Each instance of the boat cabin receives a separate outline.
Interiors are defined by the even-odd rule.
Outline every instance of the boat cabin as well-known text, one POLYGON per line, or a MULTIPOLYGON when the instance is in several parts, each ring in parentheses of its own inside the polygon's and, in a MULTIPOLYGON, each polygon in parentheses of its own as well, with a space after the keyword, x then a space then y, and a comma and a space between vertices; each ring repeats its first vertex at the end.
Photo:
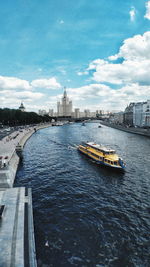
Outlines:
POLYGON ((89 143, 85 143, 85 145, 89 146, 107 155, 110 155, 115 154, 116 151, 112 149, 107 148, 98 144, 96 144, 92 142, 87 142, 89 143))

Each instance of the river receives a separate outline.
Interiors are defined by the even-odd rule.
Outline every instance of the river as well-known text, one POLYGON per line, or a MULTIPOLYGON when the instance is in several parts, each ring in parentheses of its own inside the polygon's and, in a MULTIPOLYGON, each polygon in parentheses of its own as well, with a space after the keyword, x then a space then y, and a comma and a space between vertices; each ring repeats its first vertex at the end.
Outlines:
POLYGON ((98 129, 98 122, 92 122, 82 126, 80 122, 68 125, 51 127, 37 131, 28 141, 25 146, 23 154, 23 161, 20 165, 16 177, 15 186, 24 186, 32 188, 35 232, 36 245, 38 266, 67 267, 71 266, 96 267, 109 266, 120 267, 129 266, 148 267, 150 263, 150 148, 150 139, 146 137, 125 132, 104 126, 98 129), (123 158, 127 166, 125 173, 120 173, 97 165, 91 160, 78 152, 74 147, 75 144, 79 144, 83 141, 92 141, 103 144, 115 149, 119 155, 123 158))

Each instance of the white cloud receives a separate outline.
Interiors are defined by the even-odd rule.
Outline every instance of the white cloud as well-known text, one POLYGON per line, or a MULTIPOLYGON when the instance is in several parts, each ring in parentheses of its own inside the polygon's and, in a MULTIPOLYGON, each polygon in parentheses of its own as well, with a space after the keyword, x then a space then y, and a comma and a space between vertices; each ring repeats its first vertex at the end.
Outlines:
POLYGON ((89 64, 88 70, 93 70, 93 75, 92 79, 97 82, 103 82, 101 83, 107 82, 115 84, 123 84, 134 83, 145 84, 150 85, 150 77, 149 73, 150 67, 150 32, 147 32, 142 35, 137 35, 131 38, 125 40, 123 44, 120 48, 118 54, 109 57, 108 59, 112 61, 117 59, 122 58, 122 63, 111 62, 107 60, 103 60, 99 59, 95 60, 89 64))
POLYGON ((80 99, 84 100, 88 98, 96 98, 100 96, 106 96, 108 92, 110 89, 110 87, 103 84, 91 84, 89 85, 84 86, 77 88, 71 88, 67 89, 67 91, 70 97, 74 100, 80 100, 80 99))
POLYGON ((150 1, 147 1, 146 4, 146 13, 144 17, 149 20, 150 20, 150 1))
POLYGON ((4 91, 0 91, 0 100, 1 98, 0 106, 3 107, 15 108, 19 107, 21 101, 23 101, 24 102, 26 107, 29 106, 30 106, 30 110, 32 110, 32 105, 35 101, 42 100, 40 99, 44 96, 43 94, 38 92, 24 91, 20 91, 20 92, 13 90, 2 90, 4 91))
POLYGON ((36 101, 36 105, 40 107, 41 103, 46 101, 49 96, 49 92, 48 92, 44 94, 40 92, 36 92, 36 88, 40 88, 41 89, 45 88, 50 89, 58 89, 60 88, 60 84, 58 83, 54 77, 53 77, 49 79, 42 79, 34 80, 31 82, 14 77, 6 77, 0 76, 0 107, 4 107, 15 108, 19 107, 21 101, 23 101, 25 105, 25 107, 28 107, 28 110, 33 110, 33 106, 36 101))
POLYGON ((136 60, 150 59, 150 31, 146 32, 142 35, 135 35, 134 37, 126 39, 120 49, 118 54, 115 55, 108 58, 111 60, 113 60, 113 57, 115 58, 114 59, 121 58, 121 57, 125 59, 126 60, 136 60))
POLYGON ((36 88, 40 88, 51 89, 59 89, 61 87, 60 83, 57 82, 55 77, 53 77, 49 79, 41 79, 33 80, 31 83, 32 86, 36 88))
POLYGON ((89 66, 87 70, 93 70, 98 66, 103 65, 107 63, 105 60, 101 59, 97 59, 93 61, 89 64, 89 66))
POLYGON ((130 12, 129 10, 130 20, 133 22, 135 20, 136 12, 135 8, 133 7, 132 6, 130 12))
POLYGON ((84 72, 78 71, 77 74, 78 76, 87 75, 88 73, 88 71, 82 71, 84 72))
POLYGON ((0 90, 7 89, 13 89, 28 90, 32 90, 32 88, 29 82, 25 80, 20 79, 15 77, 12 77, 0 76, 0 90))
POLYGON ((150 77, 149 73, 150 65, 150 60, 142 60, 141 62, 137 60, 131 61, 133 60, 127 60, 122 63, 118 64, 107 63, 107 62, 103 65, 98 66, 97 65, 96 70, 93 74, 93 78, 92 79, 97 82, 108 82, 114 84, 120 84, 135 83, 137 82, 143 84, 145 83, 150 85, 150 77))
POLYGON ((38 92, 24 91, 19 91, 21 92, 9 90, 3 90, 5 91, 0 91, 0 94, 2 94, 4 98, 8 100, 9 99, 15 98, 17 101, 17 99, 21 100, 25 99, 24 100, 30 101, 40 99, 45 95, 43 94, 38 92))
POLYGON ((73 102, 74 106, 79 107, 83 110, 86 108, 89 108, 94 111, 97 109, 112 110, 114 109, 119 110, 124 110, 127 105, 131 102, 136 102, 140 101, 147 100, 149 93, 149 86, 142 86, 137 83, 133 83, 121 87, 120 89, 113 89, 109 86, 102 84, 90 84, 82 87, 76 88, 71 88, 67 89, 67 90, 69 97, 73 99, 73 102), (96 102, 93 104, 91 103, 96 102))
POLYGON ((62 20, 59 21, 60 24, 64 24, 64 21, 62 20))
POLYGON ((58 68, 57 66, 57 71, 64 75, 68 74, 67 73, 63 66, 59 66, 58 68))
POLYGON ((38 68, 38 72, 42 72, 42 68, 38 68))
POLYGON ((38 88, 55 89, 59 89, 61 87, 60 83, 58 83, 55 77, 54 77, 47 79, 40 79, 34 80, 30 83, 29 81, 20 79, 16 77, 12 77, 0 76, 0 90, 8 89, 15 90, 33 90, 34 88, 38 88))

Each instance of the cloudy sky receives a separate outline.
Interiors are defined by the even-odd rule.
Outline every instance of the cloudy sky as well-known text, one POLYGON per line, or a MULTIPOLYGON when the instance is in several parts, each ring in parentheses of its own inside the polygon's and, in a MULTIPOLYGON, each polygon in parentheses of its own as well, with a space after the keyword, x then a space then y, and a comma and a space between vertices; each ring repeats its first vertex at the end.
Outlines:
POLYGON ((144 101, 150 98, 150 1, 138 0, 73 0, 8 0, 4 1, 0 0, 0 107, 4 107, 17 108, 22 100, 27 110, 37 111, 40 109, 47 109, 54 108, 56 111, 56 103, 62 95, 64 86, 66 86, 68 94, 73 101, 74 108, 78 107, 82 110, 86 108, 93 110, 99 109, 108 110, 123 110, 129 102, 144 101))

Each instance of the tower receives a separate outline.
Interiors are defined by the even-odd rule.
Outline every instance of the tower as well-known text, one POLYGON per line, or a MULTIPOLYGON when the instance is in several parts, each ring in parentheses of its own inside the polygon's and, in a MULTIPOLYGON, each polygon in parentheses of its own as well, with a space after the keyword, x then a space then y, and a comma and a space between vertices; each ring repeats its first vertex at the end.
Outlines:
POLYGON ((67 117, 71 117, 72 111, 72 101, 70 101, 67 95, 66 89, 64 86, 64 91, 63 96, 60 103, 59 101, 57 104, 57 110, 58 116, 67 117))
POLYGON ((25 108, 22 102, 21 103, 19 109, 20 111, 25 112, 25 108))

